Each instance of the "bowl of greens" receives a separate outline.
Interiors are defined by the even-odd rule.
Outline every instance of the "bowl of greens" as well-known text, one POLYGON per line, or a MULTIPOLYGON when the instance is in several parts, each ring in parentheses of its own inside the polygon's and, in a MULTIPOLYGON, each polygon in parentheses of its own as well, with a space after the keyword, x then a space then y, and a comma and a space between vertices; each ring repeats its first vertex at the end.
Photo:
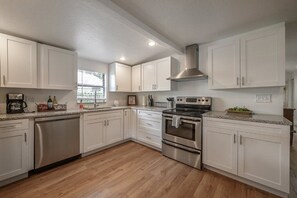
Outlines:
POLYGON ((244 106, 245 107, 241 107, 235 106, 237 107, 234 107, 227 109, 228 114, 229 113, 233 113, 247 115, 252 115, 253 113, 253 112, 244 106))

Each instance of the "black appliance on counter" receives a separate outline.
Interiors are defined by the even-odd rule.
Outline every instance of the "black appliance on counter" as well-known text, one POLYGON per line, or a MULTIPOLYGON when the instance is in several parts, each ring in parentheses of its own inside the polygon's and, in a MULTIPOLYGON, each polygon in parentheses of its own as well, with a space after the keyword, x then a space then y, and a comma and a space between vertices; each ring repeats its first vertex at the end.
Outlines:
POLYGON ((24 94, 12 94, 10 93, 6 95, 6 110, 7 114, 22 113, 26 112, 23 110, 27 107, 27 103, 24 100, 24 94))

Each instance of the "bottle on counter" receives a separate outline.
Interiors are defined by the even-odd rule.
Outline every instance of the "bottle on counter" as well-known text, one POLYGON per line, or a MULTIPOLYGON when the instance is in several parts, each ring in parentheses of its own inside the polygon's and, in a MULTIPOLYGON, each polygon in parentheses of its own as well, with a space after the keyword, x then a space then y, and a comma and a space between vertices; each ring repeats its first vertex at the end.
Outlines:
POLYGON ((54 96, 53 103, 53 105, 57 105, 58 103, 56 99, 56 96, 54 96))
POLYGON ((84 107, 82 100, 80 100, 80 103, 79 108, 81 109, 85 108, 84 107))
POLYGON ((53 102, 50 95, 49 98, 47 102, 48 109, 52 109, 53 107, 53 102))

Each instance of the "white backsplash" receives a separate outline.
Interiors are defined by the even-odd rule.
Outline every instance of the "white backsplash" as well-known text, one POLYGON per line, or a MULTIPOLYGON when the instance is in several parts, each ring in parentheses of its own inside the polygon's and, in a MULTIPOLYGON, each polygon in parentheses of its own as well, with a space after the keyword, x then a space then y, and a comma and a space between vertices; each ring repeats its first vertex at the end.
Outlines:
POLYGON ((283 107, 283 88, 278 87, 266 88, 254 88, 240 89, 218 90, 208 90, 208 80, 196 80, 194 81, 178 82, 177 86, 177 90, 169 92, 158 92, 142 93, 138 93, 138 101, 141 105, 141 100, 143 95, 147 95, 149 94, 153 95, 154 101, 161 102, 165 102, 167 97, 186 96, 208 96, 213 98, 212 110, 219 111, 223 111, 230 107, 239 106, 244 106, 252 110, 257 113, 282 115, 283 107), (256 103, 256 94, 271 94, 272 98, 271 103, 256 103))

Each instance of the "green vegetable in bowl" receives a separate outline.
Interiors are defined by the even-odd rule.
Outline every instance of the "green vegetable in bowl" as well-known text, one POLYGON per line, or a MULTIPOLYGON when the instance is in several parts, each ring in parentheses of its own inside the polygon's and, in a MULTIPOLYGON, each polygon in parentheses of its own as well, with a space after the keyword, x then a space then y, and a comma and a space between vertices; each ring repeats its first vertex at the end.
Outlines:
POLYGON ((250 110, 245 107, 245 106, 241 108, 242 107, 236 107, 238 106, 231 108, 227 109, 230 111, 241 112, 249 112, 250 110))

